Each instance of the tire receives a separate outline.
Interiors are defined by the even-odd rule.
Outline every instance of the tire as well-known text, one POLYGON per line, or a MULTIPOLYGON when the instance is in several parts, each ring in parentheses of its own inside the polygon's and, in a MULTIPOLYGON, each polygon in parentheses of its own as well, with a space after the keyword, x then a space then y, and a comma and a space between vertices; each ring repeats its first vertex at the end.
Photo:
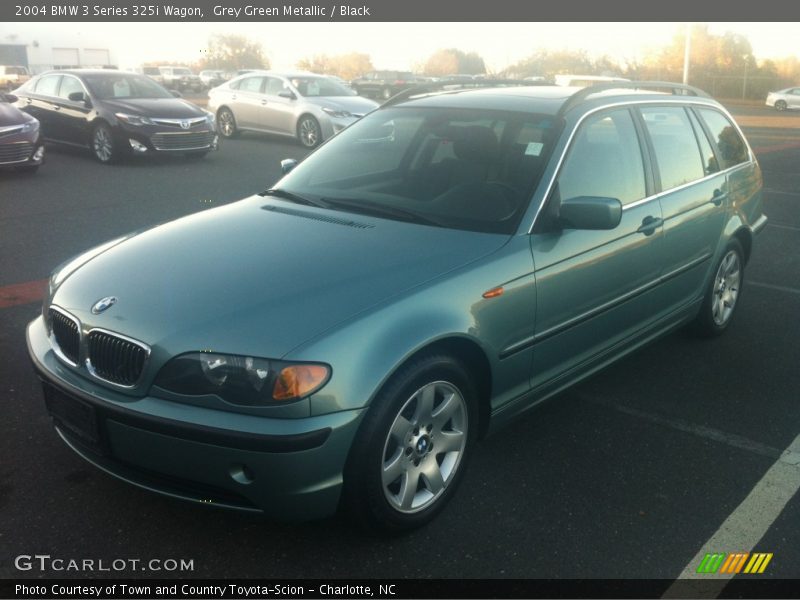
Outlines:
POLYGON ((239 131, 237 127, 235 117, 230 109, 225 106, 218 111, 217 116, 218 131, 223 138, 233 138, 239 135, 239 131))
POLYGON ((105 123, 99 123, 93 128, 91 136, 90 145, 93 156, 99 162, 103 164, 112 164, 119 161, 122 153, 115 141, 110 127, 105 123))
POLYGON ((477 434, 477 391, 469 375, 461 363, 448 355, 426 354, 414 359, 395 373, 375 398, 361 426, 351 449, 344 475, 343 503, 348 513, 358 524, 370 530, 379 530, 398 533, 420 527, 433 519, 453 496, 461 480, 477 434))
POLYGON ((787 109, 787 105, 786 101, 782 100, 777 100, 779 101, 776 101, 774 106, 777 111, 784 111, 787 109))
POLYGON ((700 311, 693 324, 693 328, 696 333, 704 337, 712 337, 720 335, 729 327, 740 299, 742 286, 744 282, 744 253, 740 242, 734 239, 728 244, 719 261, 715 264, 712 277, 705 295, 700 311))
POLYGON ((322 142, 322 135, 321 128, 317 119, 309 115, 305 115, 298 120, 297 129, 297 137, 300 143, 307 148, 314 148, 322 142))

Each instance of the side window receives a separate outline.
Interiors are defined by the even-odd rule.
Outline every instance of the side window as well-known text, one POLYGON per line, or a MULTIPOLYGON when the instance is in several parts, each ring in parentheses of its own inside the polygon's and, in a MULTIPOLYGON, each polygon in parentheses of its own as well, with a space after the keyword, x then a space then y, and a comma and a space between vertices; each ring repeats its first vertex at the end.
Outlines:
POLYGON ((283 80, 273 77, 266 77, 266 82, 265 93, 269 95, 276 95, 283 90, 285 86, 283 80))
POLYGON ((698 143, 703 160, 704 172, 708 175, 718 172, 720 169, 715 155, 707 137, 705 132, 694 114, 689 110, 689 115, 698 143))
POLYGON ((574 139, 558 177, 558 189, 561 200, 584 196, 594 196, 615 198, 626 204, 644 198, 646 191, 643 160, 636 130, 628 109, 621 109, 588 118, 581 126, 574 139))
POLYGON ((703 178, 706 173, 696 138, 687 113, 683 107, 650 107, 640 109, 654 148, 663 191, 703 178))
POLYGON ((68 99, 70 94, 76 92, 84 92, 84 89, 78 79, 68 76, 63 76, 59 92, 59 98, 68 99))
POLYGON ((53 74, 55 75, 47 75, 38 80, 35 90, 37 94, 52 96, 56 96, 59 83, 62 76, 53 74))
POLYGON ((720 158, 722 168, 728 168, 747 161, 749 157, 746 146, 744 142, 731 122, 722 114, 712 109, 701 108, 698 111, 708 126, 715 140, 719 150, 720 158))
POLYGON ((260 93, 262 90, 263 77, 250 77, 244 79, 240 81, 238 89, 241 91, 250 92, 260 93))

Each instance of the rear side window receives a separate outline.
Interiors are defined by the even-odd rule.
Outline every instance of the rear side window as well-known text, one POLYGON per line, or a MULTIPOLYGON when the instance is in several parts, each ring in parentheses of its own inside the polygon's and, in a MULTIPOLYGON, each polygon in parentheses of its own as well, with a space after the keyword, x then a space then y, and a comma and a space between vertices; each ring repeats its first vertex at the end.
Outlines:
POLYGON ((705 171, 697 140, 685 109, 681 107, 650 107, 640 109, 654 148, 663 191, 703 178, 705 171))
POLYGON ((715 110, 702 108, 697 110, 709 128, 719 150, 721 164, 722 168, 728 168, 748 161, 749 157, 745 143, 732 123, 722 114, 715 110))
POLYGON ((705 132, 694 114, 689 110, 689 116, 693 126, 703 160, 705 175, 709 175, 720 171, 719 166, 715 155, 705 132))
POLYGON ((558 178, 558 189, 561 200, 584 196, 594 196, 615 198, 626 204, 644 198, 646 194, 643 160, 637 134, 630 114, 627 109, 622 109, 589 118, 579 129, 558 178))
POLYGON ((59 93, 59 97, 64 99, 68 99, 71 93, 80 92, 84 91, 82 86, 80 82, 76 78, 68 76, 64 76, 60 88, 59 93))

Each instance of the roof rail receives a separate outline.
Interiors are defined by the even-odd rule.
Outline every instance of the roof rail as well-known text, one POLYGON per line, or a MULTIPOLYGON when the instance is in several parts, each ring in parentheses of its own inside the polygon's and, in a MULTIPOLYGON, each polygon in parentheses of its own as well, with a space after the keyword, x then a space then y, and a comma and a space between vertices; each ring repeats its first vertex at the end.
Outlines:
POLYGON ((545 82, 517 80, 515 79, 477 79, 469 81, 463 81, 452 79, 443 79, 435 82, 416 84, 409 88, 400 92, 383 103, 382 106, 386 107, 394 105, 417 96, 421 97, 438 93, 459 91, 467 89, 494 87, 525 86, 529 86, 552 85, 545 82))
POLYGON ((602 82, 584 87, 570 96, 560 109, 558 115, 563 116, 568 110, 584 101, 587 97, 602 91, 620 89, 667 91, 674 95, 689 95, 699 97, 711 98, 711 96, 702 90, 693 86, 680 83, 657 81, 632 81, 626 82, 602 82))

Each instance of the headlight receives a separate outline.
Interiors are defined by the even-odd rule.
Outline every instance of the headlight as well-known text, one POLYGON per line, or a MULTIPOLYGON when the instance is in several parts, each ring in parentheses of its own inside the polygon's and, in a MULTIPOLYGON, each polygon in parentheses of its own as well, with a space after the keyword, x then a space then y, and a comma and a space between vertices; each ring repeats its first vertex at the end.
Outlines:
POLYGON ((126 114, 127 113, 116 113, 115 116, 122 121, 130 125, 136 126, 147 125, 153 125, 154 123, 149 118, 142 116, 126 114))
POLYGON ((244 356, 202 352, 181 355, 168 362, 157 375, 154 385, 174 393, 192 396, 214 395, 231 404, 243 406, 266 406, 307 397, 322 388, 329 379, 331 371, 327 365, 306 363, 291 363, 244 356))
POLYGON ((321 109, 327 114, 333 117, 338 118, 348 118, 354 116, 350 112, 343 110, 336 110, 325 107, 321 109))
POLYGON ((39 130, 40 124, 38 120, 34 120, 27 122, 23 125, 22 132, 30 132, 39 130))

